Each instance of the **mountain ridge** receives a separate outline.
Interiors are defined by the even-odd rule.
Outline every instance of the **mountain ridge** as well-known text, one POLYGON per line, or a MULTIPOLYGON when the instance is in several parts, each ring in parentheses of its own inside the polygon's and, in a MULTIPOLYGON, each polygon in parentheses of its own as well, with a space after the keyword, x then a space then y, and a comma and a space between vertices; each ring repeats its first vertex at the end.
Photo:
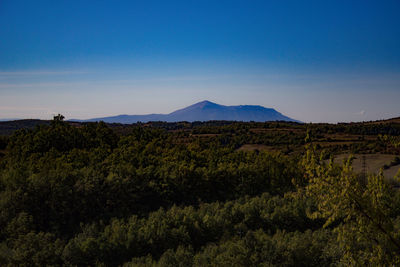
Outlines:
POLYGON ((88 122, 103 121, 109 123, 124 123, 126 124, 139 122, 160 121, 172 122, 185 121, 191 122, 196 121, 224 120, 229 121, 255 121, 259 122, 268 121, 283 121, 300 122, 300 121, 290 118, 272 108, 268 108, 258 105, 243 105, 229 106, 217 104, 208 100, 204 100, 184 108, 176 110, 167 114, 159 114, 131 115, 123 114, 115 116, 104 117, 88 119, 89 120, 70 120, 73 121, 88 122))

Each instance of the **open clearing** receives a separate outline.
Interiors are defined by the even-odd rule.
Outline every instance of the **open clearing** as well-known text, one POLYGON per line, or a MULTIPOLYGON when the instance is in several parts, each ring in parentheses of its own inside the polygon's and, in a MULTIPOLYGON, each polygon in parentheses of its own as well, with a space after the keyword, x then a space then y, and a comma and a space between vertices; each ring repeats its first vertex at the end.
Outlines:
POLYGON ((273 147, 261 144, 245 144, 236 150, 241 151, 256 151, 254 150, 263 151, 275 151, 273 147))
MULTIPOLYGON (((396 155, 383 154, 365 154, 366 169, 368 173, 378 173, 381 168, 386 164, 389 165, 396 155)), ((353 168, 355 172, 362 172, 362 154, 355 154, 353 162, 353 168)), ((400 165, 396 165, 384 170, 384 176, 388 178, 392 178, 396 175, 400 168, 400 165)), ((348 158, 350 154, 343 154, 336 156, 334 162, 340 164, 344 161, 343 160, 348 158)))

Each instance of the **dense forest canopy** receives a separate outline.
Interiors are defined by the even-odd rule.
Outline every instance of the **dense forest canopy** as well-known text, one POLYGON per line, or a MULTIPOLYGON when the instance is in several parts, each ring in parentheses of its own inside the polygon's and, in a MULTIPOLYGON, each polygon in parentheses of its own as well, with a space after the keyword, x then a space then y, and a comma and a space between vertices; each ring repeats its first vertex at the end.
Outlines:
MULTIPOLYGON (((281 122, 255 123, 213 121, 209 122, 152 123, 127 125, 96 123, 68 123, 59 115, 50 122, 36 125, 35 128, 17 130, 13 134, 0 136, 0 264, 7 266, 273 266, 400 265, 400 196, 396 177, 389 178, 380 173, 358 173, 353 170, 351 156, 342 164, 336 164, 332 158, 339 154, 380 154, 400 155, 400 124, 394 122, 347 124, 304 124, 281 122)), ((397 167, 400 162, 398 157, 386 165, 388 169, 397 167)))

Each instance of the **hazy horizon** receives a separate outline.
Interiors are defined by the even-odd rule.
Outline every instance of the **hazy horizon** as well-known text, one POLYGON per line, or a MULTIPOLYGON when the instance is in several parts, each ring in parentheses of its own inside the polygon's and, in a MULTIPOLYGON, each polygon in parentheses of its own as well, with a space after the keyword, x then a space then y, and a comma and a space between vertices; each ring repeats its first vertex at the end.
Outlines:
POLYGON ((53 115, 60 113, 68 119, 85 119, 123 114, 135 115, 155 113, 166 114, 204 100, 208 100, 223 105, 258 105, 275 109, 286 116, 305 122, 343 122, 387 119, 400 116, 400 18, 397 13, 400 8, 399 1, 303 1, 274 2, 270 1, 171 1, 122 2, 60 1, 1 1, 0 6, 0 118, 28 118, 51 119, 53 115))

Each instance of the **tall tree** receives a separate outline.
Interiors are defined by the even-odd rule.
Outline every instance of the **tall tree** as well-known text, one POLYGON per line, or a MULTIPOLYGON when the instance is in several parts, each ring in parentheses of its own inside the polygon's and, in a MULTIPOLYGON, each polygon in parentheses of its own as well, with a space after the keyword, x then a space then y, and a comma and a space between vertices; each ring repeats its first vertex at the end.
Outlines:
POLYGON ((339 167, 335 166, 332 158, 327 164, 322 154, 317 154, 313 147, 309 146, 303 161, 308 181, 306 188, 306 194, 310 197, 314 198, 317 204, 317 210, 309 214, 313 218, 322 218, 326 220, 325 227, 333 227, 338 235, 338 240, 345 253, 343 259, 345 263, 353 265, 370 264, 379 266, 383 264, 388 265, 400 265, 400 237, 398 228, 396 209, 397 204, 396 197, 397 192, 386 182, 382 173, 376 175, 372 174, 365 177, 355 174, 352 169, 352 156, 339 167))

